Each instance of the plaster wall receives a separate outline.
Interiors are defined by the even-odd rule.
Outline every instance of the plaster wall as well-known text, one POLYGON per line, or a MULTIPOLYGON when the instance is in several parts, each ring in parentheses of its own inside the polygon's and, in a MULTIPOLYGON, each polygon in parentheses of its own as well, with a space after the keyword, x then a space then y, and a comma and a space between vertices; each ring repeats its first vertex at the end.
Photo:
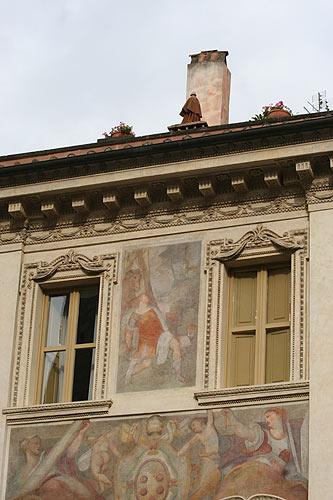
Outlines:
MULTIPOLYGON (((173 235, 161 230, 148 232, 143 236, 138 233, 125 234, 121 237, 116 234, 113 241, 101 240, 100 244, 96 244, 95 238, 83 240, 74 240, 49 244, 30 245, 26 247, 24 257, 24 264, 43 262, 49 262, 67 253, 71 249, 90 258, 107 254, 118 254, 119 270, 118 281, 115 285, 111 305, 112 310, 111 319, 110 355, 106 385, 107 389, 106 397, 113 400, 112 414, 120 416, 128 413, 137 414, 159 411, 175 411, 195 409, 197 405, 193 397, 193 392, 203 390, 203 382, 207 311, 207 274, 205 270, 205 265, 207 245, 211 240, 231 240, 238 241, 247 231, 255 229, 259 223, 281 235, 291 230, 307 230, 307 219, 294 212, 292 220, 286 220, 283 213, 283 220, 275 221, 263 216, 253 218, 250 225, 248 219, 240 219, 231 226, 229 220, 229 227, 221 227, 215 222, 215 229, 210 231, 201 231, 193 231, 193 226, 189 225, 182 228, 172 228, 173 235), (159 390, 154 381, 152 389, 153 393, 149 390, 142 390, 129 393, 117 391, 117 375, 119 355, 119 335, 120 321, 119 312, 121 308, 125 269, 124 264, 124 253, 138 249, 145 249, 161 247, 168 244, 171 248, 176 244, 183 244, 191 242, 201 242, 200 291, 200 297, 198 313, 197 360, 197 376, 194 384, 176 384, 177 390, 175 388, 159 390)), ((19 386, 24 390, 25 382, 24 377, 19 382, 19 386)), ((29 404, 34 404, 33 393, 29 399, 29 404)), ((210 364, 214 366, 211 358, 210 364)))
MULTIPOLYGON (((0 313, 1 335, 0 364, 0 378, 1 382, 0 397, 0 408, 8 407, 9 394, 11 383, 11 373, 12 349, 14 342, 15 322, 18 297, 22 254, 21 249, 12 250, 5 253, 0 253, 0 266, 1 270, 0 277, 0 290, 1 304, 0 313)), ((0 412, 0 448, 2 452, 0 456, 1 461, 3 458, 3 453, 5 449, 5 418, 0 412)), ((2 466, 0 469, 0 484, 3 471, 2 466)))
POLYGON ((332 363, 333 353, 332 318, 333 302, 332 298, 333 280, 333 215, 332 210, 313 211, 310 215, 310 317, 310 431, 309 454, 310 500, 316 500, 320 498, 331 498, 333 489, 332 464, 333 435, 332 430, 332 398, 333 376, 332 363))

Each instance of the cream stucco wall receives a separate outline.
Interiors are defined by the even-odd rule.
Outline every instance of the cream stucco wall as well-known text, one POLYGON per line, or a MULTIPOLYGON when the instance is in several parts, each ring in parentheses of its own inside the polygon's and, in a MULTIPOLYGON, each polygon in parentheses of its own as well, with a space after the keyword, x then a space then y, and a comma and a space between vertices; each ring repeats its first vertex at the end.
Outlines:
MULTIPOLYGON (((21 266, 22 250, 16 246, 7 248, 4 253, 0 253, 0 266, 1 270, 0 277, 0 292, 1 302, 0 313, 1 335, 0 364, 0 378, 1 382, 0 399, 0 404, 1 408, 8 406, 9 394, 11 386, 11 366, 14 338, 18 297, 21 266)), ((5 418, 0 412, 0 438, 1 460, 5 449, 5 418)), ((0 469, 0 484, 3 471, 2 466, 0 469)))
POLYGON ((309 485, 310 489, 309 500, 315 500, 326 498, 332 498, 333 494, 332 458, 333 442, 332 423, 333 393, 333 335, 332 331, 333 303, 333 210, 325 210, 315 211, 310 214, 310 295, 309 299, 310 305, 310 432, 309 455, 309 485))

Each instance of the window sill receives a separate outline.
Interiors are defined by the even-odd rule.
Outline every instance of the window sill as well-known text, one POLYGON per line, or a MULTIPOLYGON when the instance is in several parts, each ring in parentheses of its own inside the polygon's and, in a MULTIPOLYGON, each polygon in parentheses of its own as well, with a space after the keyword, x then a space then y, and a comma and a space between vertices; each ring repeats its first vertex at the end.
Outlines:
POLYGON ((86 401, 59 403, 41 405, 37 405, 25 407, 17 407, 5 408, 2 412, 6 417, 6 421, 7 425, 16 425, 55 421, 64 421, 78 419, 86 419, 102 417, 107 415, 112 405, 112 400, 103 400, 101 401, 86 401))
POLYGON ((257 405, 283 403, 288 402, 305 401, 309 399, 309 381, 301 381, 299 382, 288 382, 272 384, 259 385, 228 388, 209 391, 202 391, 194 393, 194 397, 197 399, 199 406, 204 406, 217 405, 227 407, 232 407, 252 405, 257 405))

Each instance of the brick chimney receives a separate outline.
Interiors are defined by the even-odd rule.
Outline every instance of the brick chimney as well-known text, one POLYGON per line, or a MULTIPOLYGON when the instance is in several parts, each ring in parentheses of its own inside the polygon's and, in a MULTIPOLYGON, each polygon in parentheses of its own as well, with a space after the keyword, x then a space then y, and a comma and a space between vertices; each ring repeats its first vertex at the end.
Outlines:
POLYGON ((209 126, 225 124, 229 122, 229 106, 230 90, 231 74, 227 66, 226 58, 229 52, 225 51, 212 50, 210 51, 203 51, 198 54, 190 55, 191 61, 187 68, 187 81, 186 98, 188 98, 192 92, 195 92, 201 104, 202 116, 202 120, 205 120, 209 126))

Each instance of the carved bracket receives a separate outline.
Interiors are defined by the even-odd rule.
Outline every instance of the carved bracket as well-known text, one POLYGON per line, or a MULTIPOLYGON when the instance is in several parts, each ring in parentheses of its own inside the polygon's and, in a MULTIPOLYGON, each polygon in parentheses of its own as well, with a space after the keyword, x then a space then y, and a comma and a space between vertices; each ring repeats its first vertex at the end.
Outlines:
MULTIPOLYGON (((219 248, 213 248, 210 253, 211 260, 216 260, 220 262, 225 262, 229 260, 235 259, 241 255, 245 248, 254 247, 260 247, 272 245, 281 251, 286 251, 293 252, 303 247, 302 244, 291 237, 289 233, 285 233, 281 236, 267 228, 263 227, 260 223, 255 229, 248 232, 235 243, 231 240, 223 240, 219 248)), ((218 242, 211 242, 212 245, 218 242)))
POLYGON ((58 257, 49 263, 41 262, 34 276, 32 276, 32 279, 38 282, 45 280, 49 278, 54 275, 57 271, 63 268, 67 270, 72 267, 74 268, 78 266, 87 274, 98 274, 102 272, 106 269, 102 262, 101 258, 96 256, 91 259, 81 254, 79 254, 72 250, 71 250, 66 254, 58 257))

